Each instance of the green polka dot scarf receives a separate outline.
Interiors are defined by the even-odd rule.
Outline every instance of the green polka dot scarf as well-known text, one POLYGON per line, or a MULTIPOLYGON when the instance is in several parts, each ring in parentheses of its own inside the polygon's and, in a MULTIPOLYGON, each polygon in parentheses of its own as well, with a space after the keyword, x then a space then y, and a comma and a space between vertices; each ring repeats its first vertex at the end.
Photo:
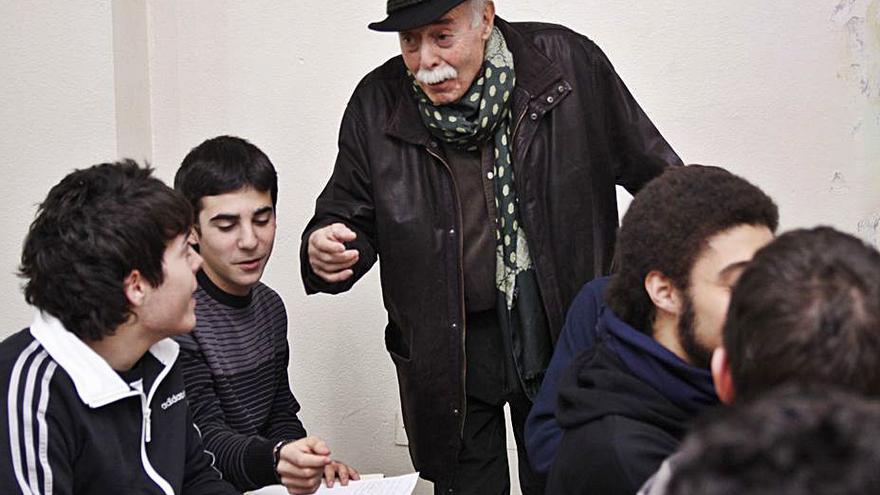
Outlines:
POLYGON ((496 285, 507 311, 500 311, 502 326, 511 337, 518 367, 528 395, 536 391, 552 352, 552 348, 525 233, 520 223, 511 150, 511 115, 508 103, 515 85, 515 75, 513 58, 500 31, 495 27, 486 45, 483 72, 458 102, 447 105, 435 106, 412 78, 422 120, 433 136, 461 148, 476 152, 481 143, 492 137, 494 146, 494 160, 493 177, 495 202, 499 220, 496 224, 496 285), (537 356, 532 352, 537 346, 537 356))
POLYGON ((494 138, 494 154, 495 158, 493 176, 496 206, 499 218, 496 230, 496 287, 504 293, 507 307, 511 309, 514 303, 517 274, 532 267, 525 235, 520 225, 510 145, 511 135, 509 100, 515 83, 513 59, 498 28, 494 29, 487 43, 482 76, 478 77, 459 102, 448 105, 434 106, 413 79, 413 87, 417 94, 423 122, 434 136, 448 143, 473 151, 490 136, 494 138))

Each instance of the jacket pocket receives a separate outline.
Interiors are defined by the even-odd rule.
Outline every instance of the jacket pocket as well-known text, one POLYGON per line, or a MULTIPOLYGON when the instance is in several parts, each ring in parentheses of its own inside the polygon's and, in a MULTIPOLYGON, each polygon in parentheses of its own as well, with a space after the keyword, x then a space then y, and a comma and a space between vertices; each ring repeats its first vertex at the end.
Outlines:
POLYGON ((399 326, 390 320, 385 329, 385 344, 387 350, 396 364, 404 364, 411 362, 411 354, 412 348, 411 341, 405 338, 399 326))

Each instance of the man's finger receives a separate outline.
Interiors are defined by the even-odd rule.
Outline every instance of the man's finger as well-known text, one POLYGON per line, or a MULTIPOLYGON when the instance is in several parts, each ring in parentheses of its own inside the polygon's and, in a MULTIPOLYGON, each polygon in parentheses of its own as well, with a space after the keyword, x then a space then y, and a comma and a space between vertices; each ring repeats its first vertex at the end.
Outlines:
POLYGON ((330 226, 331 230, 330 232, 333 238, 339 241, 344 242, 349 242, 355 240, 357 237, 356 233, 341 223, 335 223, 330 226))
POLYGON ((307 494, 314 493, 319 488, 321 477, 316 477, 307 479, 293 478, 285 477, 287 478, 281 478, 281 482, 290 494, 307 494))
POLYGON ((349 468, 344 464, 336 463, 336 468, 337 466, 336 472, 342 486, 347 486, 349 479, 349 468))
POLYGON ((312 260, 332 264, 341 264, 356 261, 359 256, 359 252, 353 249, 340 252, 335 252, 317 251, 312 255, 310 255, 312 260))
POLYGON ((337 272, 327 272, 322 270, 314 269, 315 273, 320 277, 327 282, 332 283, 341 282, 346 280, 353 276, 353 270, 349 269, 337 272))
MULTIPOLYGON (((303 441, 302 446, 308 449, 303 451, 309 453, 325 457, 330 455, 330 450, 324 441, 318 437, 311 436, 301 440, 303 441)), ((327 463, 330 462, 328 458, 327 463)))
POLYGON ((314 468, 318 472, 309 472, 308 476, 317 475, 323 467, 329 463, 329 458, 325 455, 301 452, 292 457, 294 458, 288 460, 292 465, 299 469, 310 468, 314 468))
POLYGON ((284 464, 280 463, 277 471, 280 477, 291 477, 289 478, 304 480, 319 477, 323 475, 323 466, 313 466, 311 467, 301 466, 285 461, 284 464))
POLYGON ((316 251, 320 252, 335 253, 344 252, 346 249, 344 244, 338 240, 321 232, 316 232, 310 239, 310 250, 313 246, 316 251))
POLYGON ((324 477, 326 484, 328 488, 332 488, 335 480, 336 474, 336 470, 335 465, 332 463, 324 467, 324 477))
MULTIPOLYGON (((316 437, 308 437, 287 444, 282 448, 280 453, 279 472, 287 472, 292 469, 315 468, 315 470, 309 472, 307 476, 320 475, 323 471, 323 467, 331 462, 329 455, 329 450, 326 446, 323 441, 316 437)), ((293 471, 293 475, 299 475, 299 472, 293 471)))
POLYGON ((279 477, 281 482, 285 487, 290 488, 306 489, 307 490, 316 488, 320 481, 321 477, 319 476, 307 477, 287 476, 279 477))
POLYGON ((353 267, 356 263, 357 259, 341 262, 327 262, 315 259, 316 260, 311 260, 310 264, 314 270, 315 269, 329 273, 333 273, 353 267))

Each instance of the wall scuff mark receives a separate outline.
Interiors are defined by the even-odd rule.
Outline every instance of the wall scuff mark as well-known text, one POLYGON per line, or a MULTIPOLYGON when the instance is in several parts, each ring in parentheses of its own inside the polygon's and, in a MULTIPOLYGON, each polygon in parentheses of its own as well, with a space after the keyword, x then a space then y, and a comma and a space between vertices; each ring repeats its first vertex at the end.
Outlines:
POLYGON ((848 184, 843 175, 840 171, 835 171, 831 180, 830 191, 834 193, 839 193, 844 192, 850 189, 848 184))
POLYGON ((846 51, 842 65, 838 72, 838 77, 853 84, 858 96, 868 100, 869 112, 862 117, 864 118, 853 124, 851 133, 854 137, 861 132, 872 132, 862 126, 866 122, 880 128, 880 0, 839 0, 832 11, 830 20, 841 28, 845 35, 846 51))
POLYGON ((857 231, 860 237, 866 242, 880 249, 880 213, 877 213, 872 216, 858 223, 857 231))

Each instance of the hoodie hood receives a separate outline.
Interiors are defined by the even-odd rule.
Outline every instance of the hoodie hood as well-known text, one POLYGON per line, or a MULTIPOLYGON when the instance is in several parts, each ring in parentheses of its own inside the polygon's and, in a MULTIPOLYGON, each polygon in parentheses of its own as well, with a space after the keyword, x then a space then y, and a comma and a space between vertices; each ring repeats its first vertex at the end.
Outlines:
POLYGON ((652 424, 680 438, 691 420, 702 411, 718 403, 709 371, 691 366, 649 336, 633 328, 618 318, 610 308, 604 307, 600 315, 597 330, 597 343, 594 348, 578 357, 560 383, 557 419, 563 428, 569 429, 612 415, 624 416, 637 421, 652 424))

